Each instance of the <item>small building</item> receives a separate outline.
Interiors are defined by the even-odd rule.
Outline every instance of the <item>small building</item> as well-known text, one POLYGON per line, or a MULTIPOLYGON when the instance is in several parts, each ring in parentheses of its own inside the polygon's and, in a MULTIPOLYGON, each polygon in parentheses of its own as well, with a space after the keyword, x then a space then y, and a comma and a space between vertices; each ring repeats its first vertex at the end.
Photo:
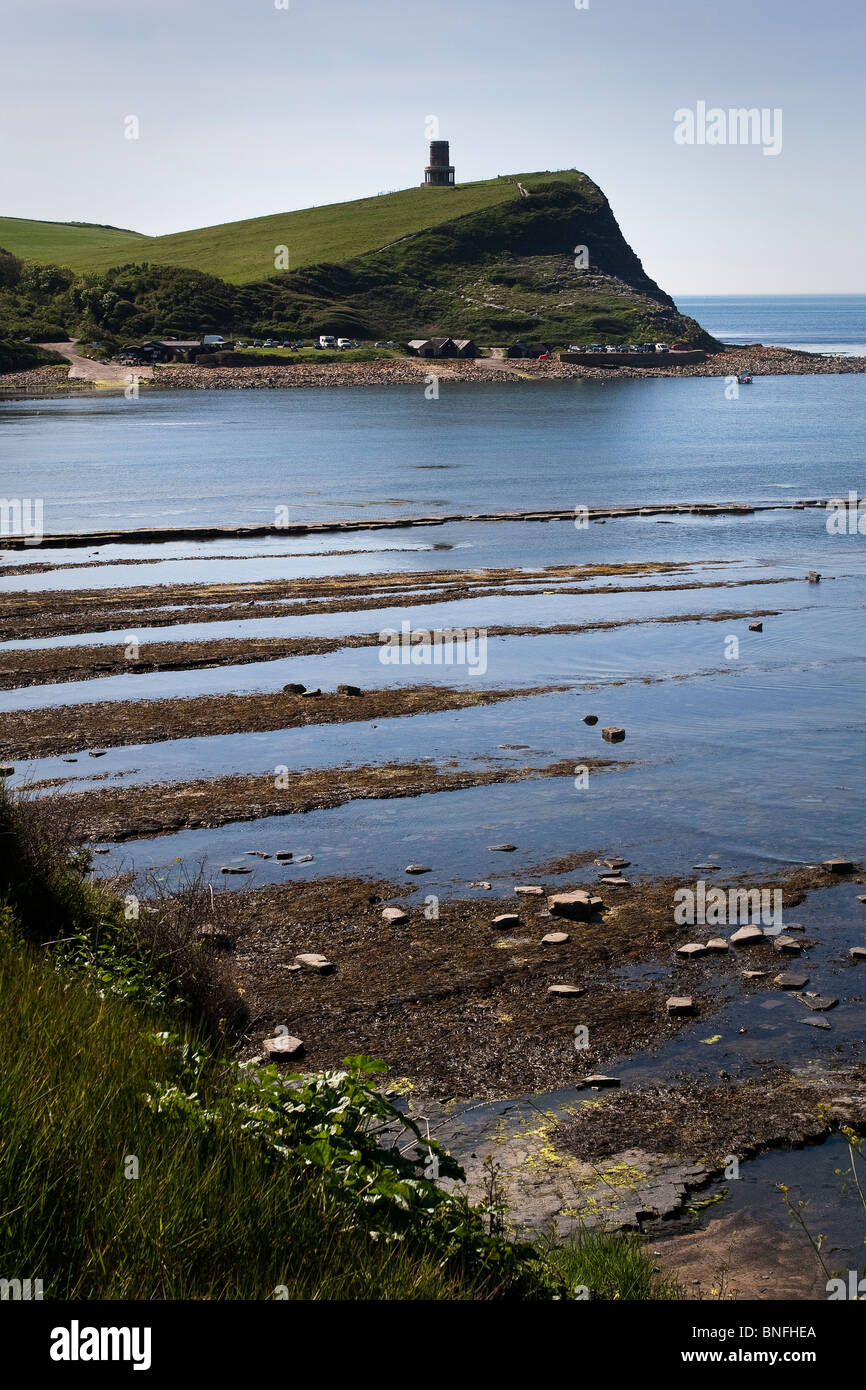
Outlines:
POLYGON ((549 344, 529 344, 519 340, 506 350, 506 358, 538 358, 551 352, 549 344))
POLYGON ((471 339, 455 339, 453 341, 457 356, 463 358, 476 358, 481 355, 478 348, 471 339))
POLYGON ((450 338, 435 337, 435 338, 409 340, 408 348, 417 356, 428 358, 436 358, 453 357, 459 355, 454 340, 450 338))

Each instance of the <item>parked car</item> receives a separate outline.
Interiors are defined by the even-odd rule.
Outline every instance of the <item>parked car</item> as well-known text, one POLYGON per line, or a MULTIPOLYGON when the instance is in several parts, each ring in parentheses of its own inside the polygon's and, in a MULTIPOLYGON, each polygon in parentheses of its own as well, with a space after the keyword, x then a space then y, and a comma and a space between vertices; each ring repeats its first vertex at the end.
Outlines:
POLYGON ((318 347, 321 349, 332 349, 336 347, 336 338, 332 335, 320 335, 318 339, 318 347))
POLYGON ((336 341, 337 348, 341 350, 345 350, 352 347, 352 342, 349 338, 343 337, 339 337, 336 341))
POLYGON ((659 342, 654 345, 656 352, 663 353, 667 353, 669 349, 668 345, 662 342, 659 342))
POLYGON ((252 348, 261 348, 263 345, 262 340, 257 339, 252 342, 252 348))

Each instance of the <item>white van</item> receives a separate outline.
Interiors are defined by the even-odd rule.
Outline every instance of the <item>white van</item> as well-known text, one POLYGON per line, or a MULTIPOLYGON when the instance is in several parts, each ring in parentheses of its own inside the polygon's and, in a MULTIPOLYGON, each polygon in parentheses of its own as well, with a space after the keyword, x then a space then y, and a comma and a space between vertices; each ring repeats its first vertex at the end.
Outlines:
POLYGON ((336 344, 337 348, 343 350, 351 348, 353 345, 351 339, 344 337, 337 338, 336 344))
POLYGON ((321 349, 335 348, 337 346, 335 337, 332 335, 320 335, 318 339, 318 344, 321 349))

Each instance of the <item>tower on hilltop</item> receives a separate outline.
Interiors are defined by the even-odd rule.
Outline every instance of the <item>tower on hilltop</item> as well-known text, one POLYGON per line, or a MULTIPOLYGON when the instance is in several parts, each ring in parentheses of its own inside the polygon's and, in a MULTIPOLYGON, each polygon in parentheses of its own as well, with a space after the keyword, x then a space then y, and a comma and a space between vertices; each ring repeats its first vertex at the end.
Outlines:
POLYGON ((424 186, 455 186, 455 171, 454 166, 450 164, 449 141, 435 140, 430 142, 429 159, 429 164, 425 169, 424 186))

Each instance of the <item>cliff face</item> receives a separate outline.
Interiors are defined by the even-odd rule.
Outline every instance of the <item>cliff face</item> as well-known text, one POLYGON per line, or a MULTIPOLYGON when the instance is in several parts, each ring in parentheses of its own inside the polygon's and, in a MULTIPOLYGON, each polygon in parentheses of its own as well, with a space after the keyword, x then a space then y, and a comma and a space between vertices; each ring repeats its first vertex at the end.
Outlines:
MULTIPOLYGON (((441 334, 502 342, 518 336, 535 340, 622 342, 662 337, 681 339, 710 350, 719 345, 692 320, 680 316, 671 298, 649 277, 623 236, 603 192, 584 175, 570 174, 534 186, 530 196, 503 203, 417 233, 339 266, 314 266, 273 279, 266 284, 295 302, 299 328, 327 321, 336 330, 401 338, 441 334)), ((266 286, 246 286, 252 299, 259 300, 266 286)))

